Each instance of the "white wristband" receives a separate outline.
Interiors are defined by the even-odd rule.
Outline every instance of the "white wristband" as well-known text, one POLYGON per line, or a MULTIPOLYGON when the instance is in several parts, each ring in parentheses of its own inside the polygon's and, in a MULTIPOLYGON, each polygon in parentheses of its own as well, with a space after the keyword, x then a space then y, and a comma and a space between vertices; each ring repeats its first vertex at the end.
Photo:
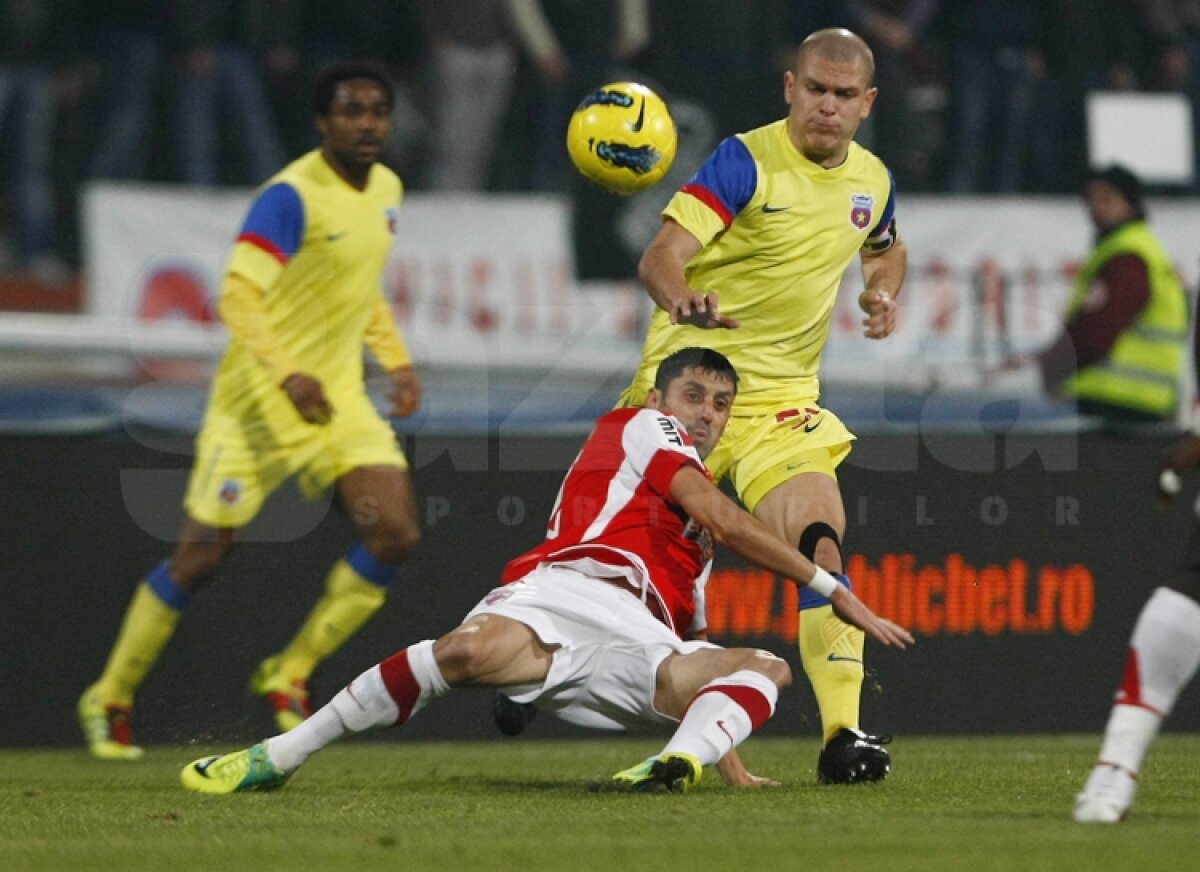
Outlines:
POLYGON ((810 590, 826 598, 830 598, 840 585, 831 574, 819 567, 816 567, 816 571, 813 577, 807 584, 810 590))

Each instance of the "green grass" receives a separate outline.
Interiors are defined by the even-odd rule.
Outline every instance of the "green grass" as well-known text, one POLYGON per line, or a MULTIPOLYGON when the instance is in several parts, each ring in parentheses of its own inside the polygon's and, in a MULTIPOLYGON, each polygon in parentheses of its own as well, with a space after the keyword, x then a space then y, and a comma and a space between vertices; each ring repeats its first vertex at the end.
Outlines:
POLYGON ((1149 757, 1131 819, 1119 826, 1075 825, 1068 811, 1097 751, 1099 737, 905 738, 894 744, 895 770, 886 784, 860 787, 818 787, 813 776, 817 746, 813 740, 753 739, 743 752, 751 771, 787 781, 783 788, 754 791, 727 790, 713 772, 688 796, 634 796, 589 790, 589 784, 657 750, 653 739, 579 742, 385 743, 348 742, 321 753, 279 793, 213 797, 188 794, 177 785, 180 766, 209 749, 157 748, 136 764, 94 762, 81 751, 0 751, 0 870, 167 870, 425 870, 689 870, 884 870, 888 872, 1162 870, 1191 868, 1200 847, 1200 736, 1163 736, 1149 757))

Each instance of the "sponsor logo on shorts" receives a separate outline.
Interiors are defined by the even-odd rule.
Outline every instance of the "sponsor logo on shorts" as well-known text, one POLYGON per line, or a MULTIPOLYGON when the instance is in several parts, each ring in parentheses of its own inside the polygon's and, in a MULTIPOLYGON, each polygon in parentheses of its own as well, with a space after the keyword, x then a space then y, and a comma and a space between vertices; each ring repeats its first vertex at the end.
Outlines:
POLYGON ((485 603, 489 606, 493 606, 508 599, 515 593, 509 586, 492 591, 485 599, 485 603))
POLYGON ((830 653, 826 659, 830 662, 846 662, 860 663, 864 662, 858 658, 830 653))
POLYGON ((819 408, 807 407, 803 409, 789 409, 776 413, 775 418, 776 422, 781 424, 799 416, 801 420, 790 427, 794 430, 803 427, 805 433, 811 432, 821 425, 823 418, 812 423, 824 411, 819 408))

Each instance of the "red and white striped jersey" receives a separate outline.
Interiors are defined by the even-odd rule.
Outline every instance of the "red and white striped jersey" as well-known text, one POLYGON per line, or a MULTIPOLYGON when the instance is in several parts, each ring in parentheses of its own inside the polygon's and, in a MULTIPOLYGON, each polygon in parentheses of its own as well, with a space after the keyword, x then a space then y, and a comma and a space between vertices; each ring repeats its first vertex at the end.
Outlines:
POLYGON ((693 623, 697 607, 696 586, 712 554, 708 536, 669 498, 671 480, 682 467, 689 465, 709 475, 680 421, 664 413, 645 408, 622 408, 602 416, 563 480, 543 543, 508 563, 502 579, 509 584, 543 564, 565 565, 595 578, 622 579, 641 594, 648 607, 679 635, 703 628, 703 610, 698 625, 693 623))

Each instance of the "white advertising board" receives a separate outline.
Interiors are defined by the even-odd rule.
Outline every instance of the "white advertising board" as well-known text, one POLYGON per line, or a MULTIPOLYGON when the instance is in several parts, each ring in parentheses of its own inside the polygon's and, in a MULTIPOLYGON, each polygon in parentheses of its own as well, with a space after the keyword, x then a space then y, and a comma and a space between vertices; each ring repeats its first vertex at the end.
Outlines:
MULTIPOLYGON (((569 368, 606 374, 627 371, 636 360, 647 302, 633 284, 584 288, 572 281, 568 203, 552 196, 409 196, 404 203, 385 289, 416 358, 429 366, 569 368)), ((897 218, 911 258, 897 333, 883 343, 862 339, 856 296, 862 282, 856 265, 847 272, 825 358, 825 379, 922 386, 978 383, 1049 343, 1058 332, 1072 278, 1091 244, 1091 229, 1081 200, 1074 198, 941 198, 903 197, 897 218)), ((84 206, 88 313, 113 319, 210 320, 222 270, 252 193, 245 191, 205 192, 162 187, 99 185, 89 191, 84 206)), ((1195 201, 1170 200, 1150 203, 1150 217, 1190 289, 1196 287, 1200 212, 1195 201)))

